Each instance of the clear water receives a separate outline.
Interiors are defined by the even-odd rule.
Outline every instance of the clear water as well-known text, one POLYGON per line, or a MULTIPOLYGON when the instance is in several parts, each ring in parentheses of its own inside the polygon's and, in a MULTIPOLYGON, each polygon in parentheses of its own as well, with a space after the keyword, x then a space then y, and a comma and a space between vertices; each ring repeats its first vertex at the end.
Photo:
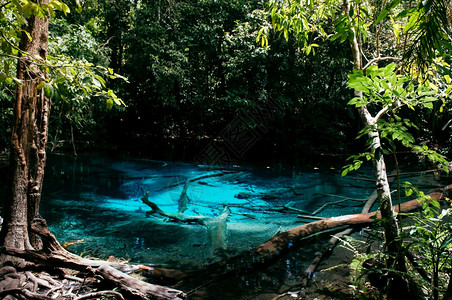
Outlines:
MULTIPOLYGON (((119 158, 97 155, 82 155, 76 158, 63 155, 51 155, 48 160, 41 210, 41 214, 46 218, 50 228, 62 244, 73 241, 80 243, 68 246, 69 250, 82 255, 103 258, 114 257, 147 264, 175 268, 196 268, 258 246, 276 233, 313 220, 298 218, 299 214, 327 217, 360 212, 364 202, 356 200, 368 197, 375 184, 371 181, 339 176, 341 171, 330 167, 300 171, 293 169, 275 168, 271 166, 238 166, 222 170, 186 163, 173 163, 126 157, 119 158), (205 175, 216 175, 191 182, 188 186, 187 193, 189 200, 185 214, 195 216, 204 216, 214 218, 220 214, 225 205, 231 210, 227 220, 223 249, 216 249, 206 228, 202 225, 177 223, 158 215, 145 215, 151 209, 140 200, 147 190, 150 195, 149 200, 156 203, 163 211, 177 213, 179 205, 178 201, 186 181, 205 175), (298 210, 277 211, 286 204, 298 210)), ((295 254, 282 263, 283 274, 300 274, 309 262, 310 256, 295 254)), ((372 170, 364 168, 361 172, 351 176, 372 179, 372 170)), ((272 287, 272 279, 261 272, 272 287)), ((309 249, 313 253, 318 250, 311 245, 309 249)), ((249 278, 240 283, 245 285, 249 278)))

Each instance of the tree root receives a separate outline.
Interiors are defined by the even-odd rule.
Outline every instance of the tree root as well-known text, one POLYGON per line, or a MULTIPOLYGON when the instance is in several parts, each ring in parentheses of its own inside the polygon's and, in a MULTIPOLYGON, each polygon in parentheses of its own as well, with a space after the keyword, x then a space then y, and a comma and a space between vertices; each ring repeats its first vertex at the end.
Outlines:
POLYGON ((79 300, 92 299, 97 298, 95 299, 102 298, 103 296, 107 296, 111 295, 116 297, 121 300, 125 300, 121 293, 113 291, 98 291, 100 292, 95 292, 80 296, 74 299, 75 300, 79 300))
MULTIPOLYGON (((51 234, 44 219, 37 217, 32 221, 31 230, 35 233, 40 236, 43 243, 43 249, 38 251, 34 250, 22 250, 6 247, 3 249, 7 254, 26 259, 30 267, 32 261, 42 267, 55 268, 55 266, 81 271, 88 274, 99 275, 107 282, 111 285, 119 288, 120 292, 126 296, 125 299, 138 299, 142 300, 155 299, 185 299, 186 295, 181 291, 157 285, 147 283, 123 273, 140 269, 142 266, 132 266, 124 264, 120 264, 103 261, 91 260, 80 257, 69 252, 60 245, 53 234, 51 234)), ((5 288, 0 288, 0 290, 9 290, 8 294, 18 294, 23 295, 28 299, 52 299, 45 295, 36 294, 31 291, 35 289, 36 284, 43 286, 48 290, 50 286, 58 288, 58 283, 50 277, 32 279, 28 287, 23 285, 24 280, 17 273, 13 267, 5 267, 0 270, 0 275, 10 280, 1 282, 6 284, 5 288), (48 285, 44 284, 42 280, 48 281, 48 285)), ((54 292, 60 289, 55 288, 54 292)), ((53 288, 50 289, 52 293, 53 288)))

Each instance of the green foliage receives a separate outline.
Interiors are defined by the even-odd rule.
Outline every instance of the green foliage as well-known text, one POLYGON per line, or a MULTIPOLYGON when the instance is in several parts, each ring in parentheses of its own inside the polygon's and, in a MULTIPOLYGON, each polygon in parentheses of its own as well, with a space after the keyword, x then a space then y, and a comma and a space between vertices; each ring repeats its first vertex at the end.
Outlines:
POLYGON ((14 86, 3 83, 4 84, 0 84, 0 112, 1 110, 0 117, 0 153, 9 149, 10 137, 10 130, 12 122, 13 110, 12 100, 13 98, 12 96, 14 92, 13 87, 14 86))
MULTIPOLYGON (((410 217, 398 238, 403 242, 402 251, 404 256, 410 257, 407 271, 400 275, 413 284, 419 287, 424 294, 417 296, 432 299, 447 299, 450 295, 450 280, 452 264, 452 227, 451 222, 452 208, 445 208, 435 199, 427 195, 409 182, 404 182, 403 186, 407 196, 415 195, 422 204, 422 211, 413 213, 403 214, 410 217)), ((351 280, 355 285, 363 287, 366 280, 379 280, 381 285, 388 278, 388 274, 401 272, 390 265, 385 264, 389 256, 382 248, 382 237, 376 229, 367 241, 363 241, 348 237, 342 240, 342 246, 354 254, 354 259, 349 266, 351 270, 351 280)), ((385 222, 378 218, 373 225, 378 229, 385 222)))
MULTIPOLYGON (((105 78, 114 79, 126 79, 105 66, 108 62, 108 49, 104 49, 95 40, 87 29, 83 26, 70 25, 62 19, 56 19, 56 9, 65 15, 71 11, 66 4, 58 1, 51 1, 48 5, 35 3, 30 1, 12 1, 2 6, 0 12, 0 23, 2 48, 0 54, 4 68, 0 72, 0 82, 4 87, 13 83, 20 85, 21 81, 16 78, 14 66, 20 58, 26 57, 30 63, 40 69, 43 75, 41 82, 37 85, 38 90, 43 90, 46 97, 52 98, 54 112, 50 121, 50 129, 51 135, 58 136, 52 132, 61 132, 63 122, 69 122, 70 126, 79 129, 85 128, 93 123, 92 112, 92 99, 102 99, 106 108, 111 109, 113 105, 124 107, 124 102, 111 90, 107 89, 107 83, 105 78), (26 18, 33 16, 51 18, 48 55, 46 61, 39 57, 30 57, 27 53, 19 51, 18 45, 21 34, 25 34, 30 38, 29 34, 21 28, 26 22, 26 18)), ((10 102, 14 93, 10 93, 10 102)), ((5 112, 4 117, 9 117, 5 112)))
POLYGON ((364 106, 370 104, 375 104, 387 108, 391 112, 395 112, 403 106, 406 106, 414 110, 414 106, 422 106, 428 108, 433 108, 432 102, 438 100, 434 96, 438 93, 431 86, 420 84, 416 85, 409 76, 398 75, 395 71, 396 65, 392 63, 383 68, 379 68, 374 65, 370 66, 367 70, 354 70, 354 73, 349 76, 348 86, 354 90, 363 92, 363 97, 355 97, 348 104, 357 107, 364 106))
POLYGON ((345 236, 340 240, 342 241, 341 246, 342 247, 353 253, 354 257, 352 261, 348 266, 351 271, 350 278, 353 284, 357 286, 363 286, 363 276, 366 272, 366 268, 363 266, 368 262, 379 258, 380 255, 379 252, 369 252, 362 250, 368 247, 367 241, 359 240, 349 236, 345 236))
POLYGON ((344 170, 342 171, 341 176, 346 176, 349 172, 354 171, 356 171, 361 168, 362 164, 366 161, 370 161, 374 156, 374 154, 370 152, 365 152, 357 155, 353 155, 348 157, 347 160, 351 160, 353 162, 352 163, 345 166, 344 165, 344 170))
POLYGON ((422 74, 428 72, 428 65, 436 64, 435 58, 449 55, 452 48, 452 24, 450 16, 452 9, 452 5, 450 1, 440 0, 430 0, 428 1, 420 1, 414 6, 399 13, 398 18, 407 18, 407 23, 404 29, 405 34, 412 36, 412 43, 409 44, 407 50, 404 54, 404 58, 407 68, 417 66, 422 74))
MULTIPOLYGON (((408 108, 414 111, 416 107, 422 107, 426 109, 432 109, 434 101, 437 101, 438 90, 427 81, 419 83, 408 76, 400 75, 396 74, 396 65, 391 63, 381 69, 374 65, 365 70, 354 70, 353 74, 349 74, 348 86, 356 91, 362 92, 362 96, 353 98, 348 104, 359 108, 365 106, 375 107, 379 112, 375 118, 375 123, 367 126, 359 132, 358 138, 368 136, 366 145, 370 147, 374 142, 374 137, 371 133, 376 131, 382 141, 381 154, 387 154, 394 153, 398 143, 419 155, 425 156, 433 163, 442 165, 447 171, 447 161, 445 157, 430 149, 425 145, 419 146, 415 144, 415 139, 409 129, 419 130, 418 126, 408 119, 400 116, 404 108, 408 108), (386 120, 383 116, 387 116, 386 120)), ((369 158, 373 154, 364 153, 352 157, 354 163, 346 166, 342 174, 346 175, 349 171, 356 170, 361 166, 363 157, 369 158)))
MULTIPOLYGON (((270 1, 268 10, 272 20, 272 28, 278 32, 288 41, 290 35, 295 36, 304 53, 308 55, 315 54, 315 48, 319 46, 316 40, 326 38, 327 34, 324 27, 328 24, 328 19, 332 17, 336 10, 340 1, 328 1, 324 4, 313 0, 305 1, 270 1)), ((263 25, 259 31, 257 39, 263 46, 268 45, 268 26, 263 25)), ((344 26, 344 23, 339 21, 337 25, 340 28, 344 26)))
POLYGON ((344 46, 334 42, 327 45, 313 57, 307 58, 301 55, 301 50, 293 39, 288 41, 278 39, 274 33, 266 32, 272 47, 262 47, 256 43, 261 25, 272 27, 271 22, 259 3, 232 0, 228 1, 198 1, 173 4, 151 2, 134 10, 134 21, 129 32, 123 34, 125 63, 122 67, 123 72, 135 84, 121 91, 129 106, 123 118, 131 130, 126 131, 128 138, 132 130, 138 136, 171 137, 173 143, 189 139, 197 143, 205 143, 201 138, 214 137, 238 115, 243 116, 247 126, 254 128, 259 125, 251 116, 269 101, 280 104, 285 118, 276 118, 269 125, 262 141, 268 148, 275 147, 275 151, 288 152, 292 154, 296 151, 327 151, 336 152, 340 146, 342 152, 349 144, 347 140, 353 129, 348 118, 353 114, 345 108, 347 91, 342 87, 351 66, 343 55, 344 46), (333 119, 338 126, 334 127, 327 123, 333 119), (151 26, 148 20, 156 20, 151 26))
MULTIPOLYGON (((404 246, 415 258, 416 264, 409 271, 407 275, 419 285, 433 299, 446 298, 450 297, 450 280, 452 264, 452 224, 451 226, 452 208, 443 209, 437 200, 427 197, 423 193, 419 193, 419 199, 422 203, 422 213, 412 214, 414 224, 404 229, 406 233, 404 241, 404 246)), ((408 191, 414 188, 409 187, 408 191)))

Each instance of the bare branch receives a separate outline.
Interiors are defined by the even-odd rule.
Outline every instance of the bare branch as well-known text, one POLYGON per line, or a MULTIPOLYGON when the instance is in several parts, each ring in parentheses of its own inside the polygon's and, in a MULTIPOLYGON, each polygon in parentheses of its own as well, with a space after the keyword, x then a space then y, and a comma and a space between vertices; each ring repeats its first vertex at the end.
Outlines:
POLYGON ((390 107, 386 106, 380 110, 374 118, 375 122, 376 122, 390 109, 388 108, 390 107))
POLYGON ((5 36, 4 32, 0 30, 2 38, 12 47, 22 53, 26 53, 18 47, 18 46, 13 43, 5 36))
POLYGON ((121 293, 113 291, 97 291, 99 292, 95 292, 88 294, 75 298, 75 300, 93 299, 95 298, 97 299, 109 295, 114 296, 121 300, 123 300, 125 299, 122 295, 121 293))
POLYGON ((363 67, 363 71, 367 70, 370 66, 380 61, 389 60, 393 60, 397 61, 402 59, 399 57, 383 57, 379 56, 377 57, 372 59, 363 67))
POLYGON ((112 36, 110 37, 105 41, 107 42, 105 42, 101 45, 96 48, 96 52, 97 51, 103 48, 108 44, 109 44, 110 40, 116 36, 112 36))

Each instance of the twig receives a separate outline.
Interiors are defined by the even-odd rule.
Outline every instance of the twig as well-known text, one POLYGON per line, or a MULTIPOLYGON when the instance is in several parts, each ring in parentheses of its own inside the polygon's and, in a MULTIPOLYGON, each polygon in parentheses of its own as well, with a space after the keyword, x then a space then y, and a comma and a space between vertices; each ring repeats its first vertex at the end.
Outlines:
POLYGON ((63 289, 64 286, 62 285, 58 285, 60 286, 55 286, 48 290, 45 294, 45 296, 49 296, 53 293, 58 290, 63 289))
POLYGON ((311 214, 315 215, 324 209, 326 206, 340 203, 347 201, 349 199, 344 199, 340 200, 331 202, 328 202, 323 205, 311 214))
POLYGON ((363 71, 367 70, 370 66, 380 61, 389 60, 401 60, 401 58, 397 57, 382 57, 380 56, 372 59, 363 67, 363 71))
POLYGON ((214 177, 218 177, 223 176, 227 174, 239 173, 241 172, 233 171, 222 171, 218 173, 203 175, 202 175, 198 177, 190 178, 185 182, 181 182, 166 186, 156 191, 158 192, 174 187, 187 184, 187 183, 192 182, 198 181, 202 179, 214 177))
POLYGON ((276 296, 273 298, 271 299, 273 300, 277 300, 289 295, 292 295, 288 292, 281 294, 276 296))
POLYGON ((27 53, 23 51, 18 47, 18 46, 14 44, 5 36, 4 32, 0 30, 2 36, 5 41, 12 47, 17 50, 21 53, 27 53))
MULTIPOLYGON (((230 214, 233 215, 237 215, 244 216, 251 219, 256 219, 256 216, 249 214, 245 213, 233 212, 231 210, 230 214)), ((221 212, 222 208, 221 210, 220 208, 208 205, 196 204, 196 206, 204 207, 206 208, 220 210, 221 212)), ((227 205, 230 207, 234 207, 246 209, 250 209, 250 208, 243 206, 227 205)))
POLYGON ((85 279, 83 278, 78 278, 80 277, 71 276, 66 274, 65 273, 64 278, 69 280, 74 281, 81 283, 84 283, 85 281, 85 279))
POLYGON ((303 210, 287 205, 284 205, 283 208, 285 209, 294 211, 300 213, 304 214, 308 214, 310 213, 303 210))
POLYGON ((311 219, 318 220, 322 220, 326 218, 321 217, 306 215, 298 215, 297 218, 311 219))
MULTIPOLYGON (((426 173, 431 173, 439 171, 436 169, 429 169, 431 170, 420 171, 404 172, 400 172, 399 176, 406 175, 410 175, 426 173)), ((398 175, 396 174, 389 174, 388 177, 395 177, 398 175)))
POLYGON ((105 41, 107 42, 105 42, 101 45, 96 48, 96 52, 97 51, 101 49, 107 45, 110 41, 111 39, 115 37, 116 36, 112 36, 110 37, 105 41))
POLYGON ((363 199, 357 198, 352 198, 344 196, 332 194, 322 194, 322 195, 331 197, 335 197, 340 198, 351 201, 363 202, 368 200, 368 198, 361 198, 363 199))
POLYGON ((343 178, 346 179, 357 180, 366 181, 375 182, 375 179, 370 178, 360 177, 347 176, 343 178))
POLYGON ((100 291, 91 293, 75 298, 74 300, 81 300, 86 299, 101 298, 102 296, 111 295, 112 295, 119 298, 121 300, 125 300, 125 299, 121 293, 114 291, 100 291))

